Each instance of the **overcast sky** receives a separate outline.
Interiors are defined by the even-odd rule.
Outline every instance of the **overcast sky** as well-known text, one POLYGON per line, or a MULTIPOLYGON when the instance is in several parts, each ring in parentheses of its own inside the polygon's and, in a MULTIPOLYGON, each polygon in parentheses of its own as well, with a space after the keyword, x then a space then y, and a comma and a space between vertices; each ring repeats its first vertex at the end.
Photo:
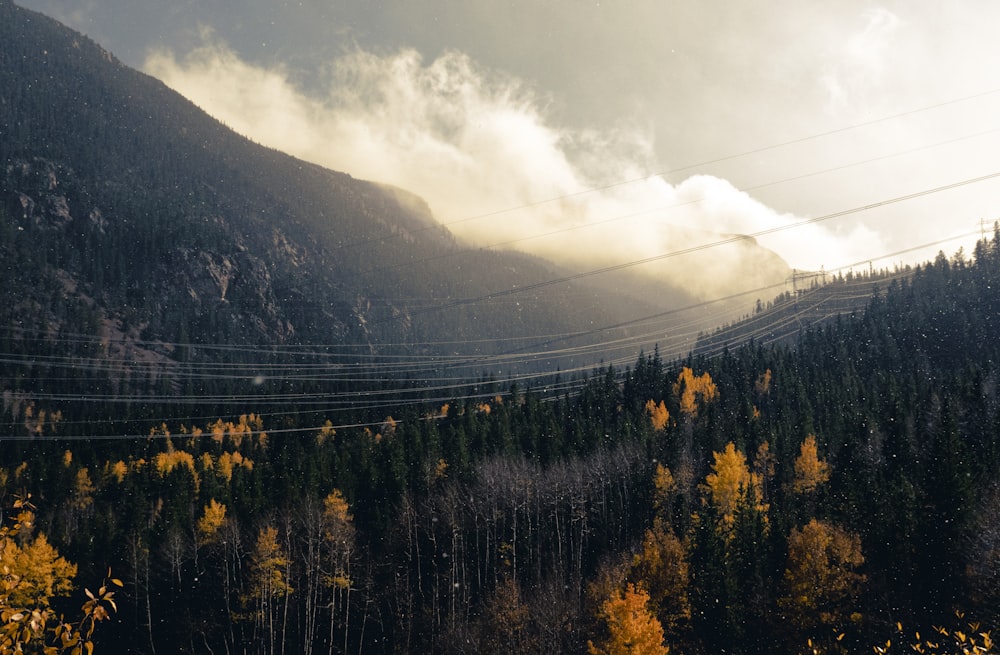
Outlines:
MULTIPOLYGON (((235 129, 261 142, 359 177, 397 184, 425 197, 441 221, 479 245, 508 244, 585 267, 644 258, 717 240, 727 234, 752 234, 871 205, 1000 172, 1000 3, 923 0, 812 2, 785 0, 478 1, 474 0, 208 0, 16 0, 86 33, 130 65, 157 76, 235 129)), ((1000 217, 1000 177, 762 235, 758 240, 796 268, 828 270, 972 232, 1000 217)), ((909 262, 974 242, 968 237, 875 263, 909 262)), ((713 271, 703 293, 718 293, 746 270, 713 271)), ((667 273, 700 264, 678 258, 663 264, 667 273)), ((718 248, 715 259, 738 256, 718 248)))

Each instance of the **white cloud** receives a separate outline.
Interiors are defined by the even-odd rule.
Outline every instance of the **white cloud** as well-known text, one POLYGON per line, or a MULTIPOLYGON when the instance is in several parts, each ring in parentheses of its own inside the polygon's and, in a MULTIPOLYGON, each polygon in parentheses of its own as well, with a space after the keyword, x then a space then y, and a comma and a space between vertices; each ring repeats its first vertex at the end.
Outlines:
MULTIPOLYGON (((481 246, 506 244, 582 269, 619 264, 712 243, 733 234, 749 234, 798 222, 799 218, 774 211, 721 179, 698 175, 676 186, 649 174, 658 169, 653 140, 640 130, 621 128, 609 131, 571 130, 554 126, 544 111, 547 101, 514 77, 487 70, 462 53, 450 51, 427 63, 412 49, 385 56, 358 50, 331 62, 321 81, 311 80, 310 87, 325 89, 321 94, 305 92, 291 82, 289 72, 279 66, 269 69, 249 64, 206 34, 206 45, 180 59, 166 50, 149 55, 144 68, 239 132, 265 144, 332 168, 412 190, 425 198, 440 219, 462 237, 481 246), (583 193, 621 180, 642 180, 583 193)), ((636 270, 669 278, 706 298, 780 281, 788 272, 780 262, 763 256, 744 242, 664 259, 636 270)), ((833 256, 851 261, 852 244, 859 235, 870 241, 878 237, 860 227, 850 234, 835 236, 821 224, 778 232, 760 240, 797 268, 817 268, 833 256)))
POLYGON ((864 108, 871 95, 881 95, 881 84, 892 54, 892 46, 900 24, 900 19, 893 13, 883 8, 873 8, 865 11, 862 16, 865 25, 851 35, 831 53, 830 61, 822 80, 828 94, 828 111, 835 114, 864 108))

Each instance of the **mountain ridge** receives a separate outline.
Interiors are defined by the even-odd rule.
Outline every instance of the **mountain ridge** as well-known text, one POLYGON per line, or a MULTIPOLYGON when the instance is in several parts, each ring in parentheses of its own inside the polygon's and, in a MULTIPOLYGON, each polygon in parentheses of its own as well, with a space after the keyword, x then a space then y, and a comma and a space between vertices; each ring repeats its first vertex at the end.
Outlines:
POLYGON ((9 302, 3 322, 49 333, 67 330, 68 322, 52 321, 53 305, 71 303, 96 314, 69 321, 85 332, 87 323, 120 325, 120 334, 138 334, 138 340, 196 344, 210 334, 225 344, 360 344, 375 353, 398 349, 434 352, 433 342, 475 341, 480 352, 494 351, 488 340, 577 331, 596 320, 610 322, 624 311, 642 313, 643 301, 597 294, 574 282, 525 299, 516 313, 487 302, 470 309, 447 304, 448 299, 486 297, 492 292, 559 276, 553 265, 528 255, 462 249, 447 229, 435 222, 429 207, 412 193, 310 164, 239 136, 152 77, 128 68, 97 44, 53 20, 5 1, 0 4, 0 87, 0 145, 2 208, 9 237, 4 253, 8 270, 39 266, 34 277, 20 274, 21 291, 38 298, 33 312, 9 302), (424 317, 412 318, 418 305, 424 317))

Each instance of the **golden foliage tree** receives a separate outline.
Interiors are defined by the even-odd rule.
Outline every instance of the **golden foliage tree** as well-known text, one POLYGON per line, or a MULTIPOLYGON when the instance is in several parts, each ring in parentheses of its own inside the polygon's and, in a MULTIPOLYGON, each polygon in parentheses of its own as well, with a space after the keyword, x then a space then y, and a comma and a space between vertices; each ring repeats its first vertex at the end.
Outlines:
POLYGON ((681 413, 692 420, 698 416, 699 408, 715 400, 718 395, 717 387, 707 371, 700 376, 695 376, 691 368, 684 367, 672 387, 673 395, 678 398, 681 413))
POLYGON ((843 625, 846 619, 856 621, 861 617, 853 612, 854 603, 866 578, 856 570, 864 563, 859 536, 828 522, 813 519, 800 529, 793 529, 788 538, 788 556, 785 574, 786 593, 778 601, 780 608, 786 612, 793 625, 803 630, 809 631, 821 625, 836 627, 843 625))
POLYGON ((662 625, 648 607, 649 595, 642 586, 629 583, 624 590, 616 590, 613 595, 602 603, 599 610, 599 617, 606 626, 607 635, 596 644, 588 639, 588 652, 592 655, 667 655, 669 648, 663 644, 664 637, 662 625))
POLYGON ((330 603, 331 619, 329 626, 329 641, 332 647, 337 616, 339 612, 343 613, 344 627, 344 650, 347 650, 347 639, 349 631, 349 607, 353 582, 351 576, 351 561, 355 543, 356 533, 348 502, 339 490, 335 489, 324 499, 323 516, 323 540, 326 550, 324 583, 332 592, 330 603))
POLYGON ((0 567, 8 583, 6 590, 7 602, 13 605, 29 607, 48 607, 51 597, 65 595, 73 590, 72 580, 76 575, 78 568, 59 555, 57 550, 49 544, 45 534, 39 534, 32 542, 19 546, 14 539, 9 539, 0 545, 0 567))
POLYGON ((800 454, 794 462, 794 471, 795 475, 792 485, 793 491, 798 494, 812 493, 821 485, 828 481, 830 477, 830 466, 818 457, 818 452, 815 435, 809 434, 800 446, 800 454))
POLYGON ((647 530, 644 536, 641 553, 634 557, 632 571, 635 578, 643 581, 644 588, 648 590, 650 605, 654 608, 656 616, 666 630, 673 632, 683 623, 691 619, 691 610, 688 593, 690 579, 687 555, 684 546, 671 529, 657 518, 652 528, 647 530))
POLYGON ((746 497, 759 511, 766 511, 766 507, 762 505, 761 474, 750 471, 745 454, 736 448, 734 442, 729 442, 722 453, 713 452, 714 461, 711 472, 707 476, 705 482, 712 504, 717 509, 725 524, 730 527, 735 519, 735 515, 739 502, 746 497))
POLYGON ((73 508, 81 511, 89 508, 93 503, 93 494, 95 487, 89 475, 89 470, 85 467, 81 467, 77 472, 75 478, 72 493, 72 504, 73 508))
MULTIPOLYGON (((110 612, 116 609, 113 593, 106 584, 101 586, 96 594, 85 589, 88 600, 82 605, 82 618, 76 623, 71 623, 56 615, 49 607, 52 597, 66 594, 73 590, 72 579, 76 575, 77 567, 64 559, 42 533, 30 542, 18 543, 18 538, 31 528, 34 516, 27 502, 19 499, 14 502, 14 522, 0 526, 0 653, 44 652, 48 655, 93 653, 92 637, 97 623, 110 617, 110 612)), ((119 587, 123 584, 114 578, 111 583, 119 587)))
POLYGON ((770 393, 772 377, 772 373, 770 368, 769 368, 758 377, 754 384, 754 389, 756 393, 762 396, 766 396, 770 393))
POLYGON ((525 653, 538 651, 538 641, 530 630, 530 613, 529 608, 522 595, 516 579, 508 576, 499 582, 493 594, 484 605, 483 616, 480 627, 479 646, 481 652, 498 653, 525 653))
POLYGON ((276 643, 279 633, 284 633, 279 624, 280 602, 287 599, 293 590, 288 581, 290 562, 287 553, 279 541, 279 532, 274 526, 267 526, 260 529, 250 560, 250 593, 243 601, 251 610, 251 614, 257 634, 257 639, 264 647, 264 653, 277 653, 276 643))
POLYGON ((667 427, 669 420, 669 412, 665 404, 662 400, 657 404, 651 399, 645 403, 645 409, 650 418, 652 426, 655 431, 663 431, 667 427))
POLYGON ((654 500, 653 498, 654 509, 658 515, 666 518, 666 514, 669 509, 670 500, 677 488, 677 483, 669 468, 664 466, 658 462, 654 472, 654 500))
POLYGON ((227 508, 225 504, 218 503, 214 498, 204 508, 202 517, 197 521, 197 533, 201 543, 209 543, 214 541, 219 530, 225 522, 227 508))

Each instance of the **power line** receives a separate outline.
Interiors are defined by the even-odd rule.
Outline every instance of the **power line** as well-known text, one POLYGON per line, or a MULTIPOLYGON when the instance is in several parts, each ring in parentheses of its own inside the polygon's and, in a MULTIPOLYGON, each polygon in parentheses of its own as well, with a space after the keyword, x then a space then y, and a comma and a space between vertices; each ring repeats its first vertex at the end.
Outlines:
MULTIPOLYGON (((365 270, 365 274, 408 268, 432 262, 480 253, 486 250, 501 248, 532 240, 586 229, 644 215, 672 210, 701 203, 708 199, 703 197, 670 205, 644 209, 613 217, 558 229, 551 231, 484 245, 479 248, 467 248, 420 259, 378 266, 365 270)), ((735 188, 737 192, 747 193, 787 183, 794 182, 881 161, 895 158, 1000 132, 1000 127, 941 141, 833 167, 746 187, 735 188)))
POLYGON ((737 235, 716 241, 636 260, 522 286, 498 291, 476 297, 458 300, 435 307, 413 312, 411 316, 420 315, 475 304, 589 277, 608 273, 705 250, 716 247, 755 239, 764 236, 890 205, 1000 177, 1000 171, 959 181, 909 194, 784 225, 769 228, 745 235, 737 235))
MULTIPOLYGON (((869 293, 859 294, 855 291, 858 285, 852 285, 848 290, 823 297, 818 293, 826 287, 818 287, 811 292, 818 295, 815 302, 791 315, 778 316, 776 321, 766 322, 744 337, 751 338, 776 332, 781 328, 813 311, 825 303, 845 299, 870 297, 869 293)), ((387 409, 460 400, 479 399, 491 397, 497 392, 491 391, 455 395, 417 398, 406 400, 398 398, 399 389, 377 392, 386 395, 395 395, 393 400, 368 405, 362 409, 387 409)), ((41 441, 120 440, 136 440, 167 437, 164 435, 135 434, 131 435, 106 434, 102 435, 72 435, 44 437, 21 435, 0 435, 0 441, 9 440, 41 441)), ((882 255, 872 260, 886 259, 975 235, 974 231, 882 255)), ((271 435, 285 434, 289 435, 313 433, 328 426, 324 425, 258 431, 271 435)), ((586 380, 571 380, 552 386, 554 391, 569 393, 581 389, 586 380)), ((331 425, 335 430, 381 426, 385 420, 364 422, 354 422, 331 425)), ((327 415, 341 411, 360 411, 357 406, 338 409, 331 407, 329 398, 324 408, 305 412, 312 414, 323 412, 327 415)), ((551 378, 552 371, 516 377, 507 382, 551 378)), ((908 276, 910 271, 902 271, 891 277, 862 281, 860 285, 876 285, 890 279, 908 276)), ((453 389, 474 389, 478 384, 470 383, 463 385, 443 386, 431 389, 438 391, 453 389)), ((866 260, 830 269, 830 273, 852 269, 870 260, 866 260)), ((619 366, 634 359, 635 353, 633 349, 628 358, 622 357, 612 360, 609 364, 619 366)), ((823 316, 816 317, 810 323, 810 327, 838 313, 828 313, 823 316)), ((719 355, 725 346, 720 344, 715 350, 701 353, 710 357, 719 355)), ((737 295, 747 295, 773 288, 777 285, 769 285, 737 295)), ((560 372, 566 374, 594 369, 590 366, 560 372)), ((440 415, 425 415, 414 420, 435 420, 440 415)), ((189 418, 185 419, 174 417, 168 420, 194 422, 189 418)), ((711 304, 720 302, 726 298, 709 301, 702 304, 711 304)), ((131 397, 132 401, 150 399, 146 397, 131 397)), ((765 343, 780 338, 780 334, 769 338, 765 343)), ((680 312, 693 308, 687 307, 673 311, 680 312)), ((158 426, 160 419, 155 419, 151 423, 158 426)), ((646 317, 637 321, 647 321, 654 317, 646 317)), ((87 421, 90 426, 101 421, 87 421)), ((245 400, 261 400, 255 396, 245 400)), ((810 297, 808 292, 800 301, 810 297)), ((59 396, 52 395, 51 399, 59 399, 59 396)), ((365 392, 364 396, 370 396, 372 392, 365 392)), ((115 420, 103 421, 110 424, 115 420)), ((601 329, 611 329, 616 326, 601 329)))
MULTIPOLYGON (((823 138, 933 110, 982 98, 1000 93, 1000 87, 985 91, 848 125, 752 149, 646 175, 588 188, 514 206, 474 215, 448 222, 438 223, 410 231, 410 234, 433 230, 531 208, 576 197, 642 182, 657 178, 665 178, 680 173, 775 150, 785 147, 823 138)), ((385 239, 371 238, 343 244, 338 248, 353 247, 385 239)), ((401 238, 401 234, 393 234, 388 239, 401 238)))

